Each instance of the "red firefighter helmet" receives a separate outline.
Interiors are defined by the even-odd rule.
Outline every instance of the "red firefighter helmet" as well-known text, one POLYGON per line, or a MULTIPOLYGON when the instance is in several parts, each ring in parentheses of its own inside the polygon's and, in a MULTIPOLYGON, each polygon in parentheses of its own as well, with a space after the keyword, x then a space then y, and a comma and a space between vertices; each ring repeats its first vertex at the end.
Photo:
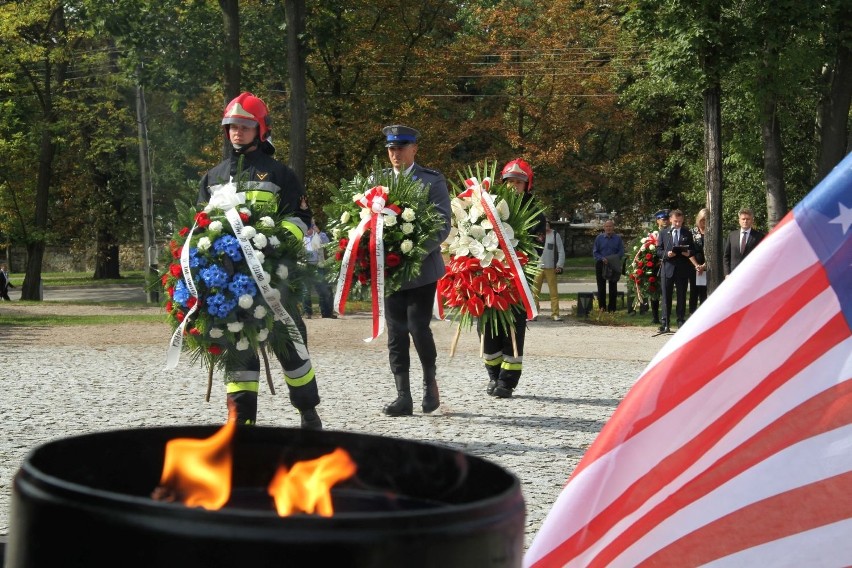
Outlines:
POLYGON ((240 124, 246 126, 259 126, 259 138, 260 142, 267 141, 270 135, 270 121, 266 104, 259 98, 249 92, 243 92, 226 106, 221 124, 225 127, 227 132, 227 126, 231 124, 240 124))
POLYGON ((502 180, 513 179, 519 179, 528 183, 525 191, 531 191, 533 186, 533 171, 529 164, 522 159, 514 159, 516 160, 509 161, 503 168, 501 175, 502 180))

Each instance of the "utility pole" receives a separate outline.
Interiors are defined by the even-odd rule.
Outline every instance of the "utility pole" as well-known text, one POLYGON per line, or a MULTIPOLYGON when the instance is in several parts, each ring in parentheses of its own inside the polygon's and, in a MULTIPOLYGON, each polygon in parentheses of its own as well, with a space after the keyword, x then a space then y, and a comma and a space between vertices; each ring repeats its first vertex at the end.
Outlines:
POLYGON ((159 303, 159 295, 155 285, 158 274, 157 257, 153 218, 153 190, 149 175, 149 163, 147 125, 147 110, 144 97, 143 89, 139 80, 139 71, 137 70, 136 102, 138 137, 141 196, 142 207, 143 241, 147 270, 146 279, 146 295, 148 303, 159 303))

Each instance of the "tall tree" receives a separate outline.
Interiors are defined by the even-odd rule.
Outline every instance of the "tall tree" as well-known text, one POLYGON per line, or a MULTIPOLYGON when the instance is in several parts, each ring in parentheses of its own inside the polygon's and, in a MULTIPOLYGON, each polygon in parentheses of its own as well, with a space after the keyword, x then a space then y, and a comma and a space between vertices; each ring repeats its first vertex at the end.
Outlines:
POLYGON ((822 180, 845 155, 852 150, 852 141, 849 130, 849 116, 852 103, 852 5, 848 2, 828 2, 829 10, 826 19, 826 43, 835 50, 822 69, 825 88, 818 112, 818 123, 819 145, 817 157, 816 182, 822 180))
POLYGON ((307 134, 307 99, 305 54, 306 50, 303 40, 305 29, 305 0, 286 0, 287 38, 287 65, 289 77, 290 93, 289 101, 290 117, 290 165, 302 182, 306 184, 307 134))

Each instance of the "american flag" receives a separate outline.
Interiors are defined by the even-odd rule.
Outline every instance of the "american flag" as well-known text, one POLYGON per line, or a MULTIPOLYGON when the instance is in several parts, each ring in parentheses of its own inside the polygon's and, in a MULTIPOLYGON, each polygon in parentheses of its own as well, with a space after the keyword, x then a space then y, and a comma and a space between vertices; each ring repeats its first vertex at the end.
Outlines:
POLYGON ((745 566, 852 566, 852 246, 852 154, 848 155, 753 251, 651 361, 578 465, 542 525, 524 559, 526 567, 745 566))

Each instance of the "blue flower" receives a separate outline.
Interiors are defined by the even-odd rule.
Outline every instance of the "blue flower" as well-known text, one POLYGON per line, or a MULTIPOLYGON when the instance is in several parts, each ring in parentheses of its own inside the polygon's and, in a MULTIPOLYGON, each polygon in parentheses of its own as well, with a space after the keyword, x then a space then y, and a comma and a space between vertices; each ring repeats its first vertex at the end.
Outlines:
POLYGON ((212 246, 216 252, 221 254, 224 253, 234 261, 239 261, 243 258, 239 242, 233 235, 224 235, 215 240, 212 246))
POLYGON ((227 288, 237 297, 247 294, 253 296, 257 295, 257 288, 255 283, 251 277, 245 274, 239 274, 235 275, 227 288))
POLYGON ((190 292, 184 281, 180 279, 175 286, 173 298, 174 301, 185 307, 190 296, 190 292))
POLYGON ((237 301, 229 298, 223 294, 217 293, 208 297, 206 304, 208 313, 215 317, 221 318, 225 318, 237 307, 237 301))
POLYGON ((199 275, 208 288, 221 288, 226 286, 228 282, 228 275, 226 271, 217 265, 213 265, 208 267, 207 267, 200 270, 199 275))
POLYGON ((191 248, 189 254, 189 266, 192 268, 202 267, 207 266, 208 262, 206 258, 202 256, 199 256, 197 248, 191 248))

